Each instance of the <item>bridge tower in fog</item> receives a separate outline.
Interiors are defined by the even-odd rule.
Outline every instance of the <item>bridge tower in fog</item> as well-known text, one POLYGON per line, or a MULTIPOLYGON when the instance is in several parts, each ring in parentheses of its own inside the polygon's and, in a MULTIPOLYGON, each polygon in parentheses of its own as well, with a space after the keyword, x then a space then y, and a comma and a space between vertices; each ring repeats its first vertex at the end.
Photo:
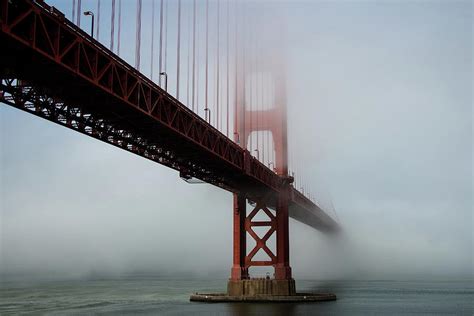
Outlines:
MULTIPOLYGON (((257 57, 258 71, 254 73, 239 73, 237 78, 243 78, 237 82, 237 95, 235 111, 234 138, 242 147, 252 151, 251 138, 255 139, 255 133, 266 133, 271 136, 273 162, 269 165, 283 180, 276 198, 276 208, 273 213, 267 202, 270 196, 264 192, 258 194, 242 191, 234 194, 233 231, 233 264, 228 288, 229 292, 235 295, 245 295, 245 280, 250 279, 249 268, 253 266, 264 267, 270 266, 274 268, 273 294, 289 295, 294 292, 295 287, 289 262, 289 226, 288 205, 290 190, 290 186, 294 179, 288 175, 288 158, 286 78, 286 64, 283 55, 283 49, 272 50, 273 44, 267 43, 273 54, 267 58, 257 57), (253 99, 246 97, 246 89, 245 82, 252 76, 258 76, 266 76, 271 85, 267 88, 271 95, 264 99, 267 104, 260 108, 252 105, 253 99), (273 235, 276 235, 276 253, 267 243, 273 235), (255 241, 255 245, 249 252, 247 248, 247 236, 255 241), (259 236, 254 227, 265 227, 267 231, 259 236), (266 259, 254 259, 260 251, 266 259), (252 209, 247 213, 247 199, 251 203, 252 209), (268 220, 255 220, 259 215, 263 215, 268 220)), ((261 155, 256 148, 256 155, 261 155)), ((260 291, 255 288, 251 291, 260 291)))

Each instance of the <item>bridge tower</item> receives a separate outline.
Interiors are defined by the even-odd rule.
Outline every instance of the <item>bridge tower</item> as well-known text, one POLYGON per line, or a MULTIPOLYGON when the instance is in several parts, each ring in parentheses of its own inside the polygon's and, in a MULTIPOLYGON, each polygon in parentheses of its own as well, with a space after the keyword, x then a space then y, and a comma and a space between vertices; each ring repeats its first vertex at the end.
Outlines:
POLYGON ((276 55, 273 50, 272 58, 258 60, 259 70, 268 76, 272 86, 269 90, 273 92, 272 103, 265 105, 265 109, 255 110, 256 106, 250 106, 249 99, 246 95, 245 83, 253 73, 243 73, 238 75, 235 112, 234 117, 234 140, 243 148, 253 152, 253 148, 248 148, 252 132, 269 132, 271 135, 274 153, 274 170, 283 179, 276 203, 275 215, 269 210, 267 202, 269 194, 261 193, 256 195, 252 192, 242 192, 234 193, 233 214, 233 264, 228 285, 228 294, 232 296, 251 296, 256 294, 267 295, 291 295, 295 293, 295 284, 293 279, 289 262, 289 218, 288 211, 290 188, 293 178, 288 175, 288 148, 287 129, 286 64, 281 52, 276 55), (248 269, 253 266, 272 266, 274 270, 274 278, 258 279, 252 279, 248 269), (276 234, 276 254, 268 247, 267 242, 273 234, 276 234), (259 237, 254 230, 255 226, 268 227, 268 231, 263 237, 259 237), (270 259, 263 261, 254 260, 254 256, 262 249, 270 259), (255 247, 247 254, 247 234, 256 241, 255 247), (260 212, 264 213, 271 219, 267 221, 255 221, 255 216, 260 212), (253 208, 247 215, 247 200, 252 201, 253 208))

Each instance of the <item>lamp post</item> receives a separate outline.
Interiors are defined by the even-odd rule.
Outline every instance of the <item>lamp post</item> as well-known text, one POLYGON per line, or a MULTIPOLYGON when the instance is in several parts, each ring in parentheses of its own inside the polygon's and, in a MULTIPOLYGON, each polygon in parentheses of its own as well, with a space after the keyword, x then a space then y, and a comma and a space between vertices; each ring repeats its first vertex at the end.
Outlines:
POLYGON ((160 76, 164 76, 165 78, 165 90, 167 93, 167 90, 168 76, 166 72, 160 72, 160 76))
POLYGON ((274 172, 274 163, 273 162, 269 162, 268 165, 269 169, 270 167, 274 172))
POLYGON ((259 161, 259 149, 254 149, 254 150, 257 154, 257 158, 259 161))
POLYGON ((241 143, 240 142, 240 136, 238 132, 234 132, 235 139, 237 144, 241 143))
POLYGON ((85 11, 82 13, 86 16, 91 16, 92 20, 91 21, 91 37, 94 37, 94 13, 91 11, 85 11))
POLYGON ((209 124, 211 124, 211 111, 210 109, 206 107, 204 110, 206 114, 205 113, 206 121, 208 121, 209 124))

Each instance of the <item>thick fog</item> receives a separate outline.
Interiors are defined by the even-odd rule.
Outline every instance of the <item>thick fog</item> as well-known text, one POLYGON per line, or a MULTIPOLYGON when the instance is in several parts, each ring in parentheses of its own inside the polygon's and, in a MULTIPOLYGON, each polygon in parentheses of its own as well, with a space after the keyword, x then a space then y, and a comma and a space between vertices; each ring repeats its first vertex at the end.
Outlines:
MULTIPOLYGON (((296 279, 422 279, 472 278, 473 267, 472 162, 472 55, 472 1, 438 1, 307 2, 265 2, 267 10, 274 11, 286 24, 287 71, 290 162, 318 201, 343 228, 341 236, 331 237, 295 221, 290 222, 290 262, 296 279)), ((2 104, 0 108, 1 176, 0 274, 3 278, 26 277, 83 278, 102 276, 117 276, 137 273, 189 277, 193 276, 227 278, 232 262, 232 194, 207 184, 189 184, 180 179, 176 172, 148 160, 2 104)), ((69 12, 70 8, 58 1, 56 6, 69 12)))

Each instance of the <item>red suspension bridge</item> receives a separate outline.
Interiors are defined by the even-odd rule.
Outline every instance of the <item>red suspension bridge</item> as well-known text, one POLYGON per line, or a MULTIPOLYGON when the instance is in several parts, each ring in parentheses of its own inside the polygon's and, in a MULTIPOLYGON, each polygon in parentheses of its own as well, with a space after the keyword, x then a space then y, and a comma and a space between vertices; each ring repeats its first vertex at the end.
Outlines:
POLYGON ((241 4, 235 1, 217 2, 152 1, 150 10, 143 10, 142 1, 94 0, 94 9, 86 12, 80 0, 71 0, 69 20, 62 11, 39 0, 0 0, 1 51, 0 70, 0 102, 33 114, 176 170, 187 182, 206 182, 234 193, 233 218, 234 253, 229 288, 229 294, 248 295, 241 282, 250 279, 249 268, 253 266, 272 266, 275 271, 273 280, 279 284, 270 294, 295 294, 289 259, 289 217, 325 232, 338 231, 338 224, 316 204, 306 188, 299 191, 295 183, 300 178, 289 170, 286 110, 285 53, 281 42, 285 29, 275 30, 266 26, 264 15, 257 14, 251 4, 241 4), (135 22, 135 49, 130 51, 130 31, 135 22), (255 240, 255 247, 247 252, 247 234, 255 240), (276 250, 266 244, 272 235, 276 236, 276 250), (267 227, 267 232, 261 237, 255 231, 256 227, 267 227), (122 55, 135 60, 134 67, 122 59, 122 55), (267 220, 256 220, 258 212, 266 215, 267 220), (257 252, 263 252, 267 259, 256 259, 257 252), (144 24, 144 13, 152 17, 144 24), (146 65, 150 70, 148 76, 143 73, 146 65), (133 3, 136 14, 129 14, 133 3), (247 213, 248 202, 252 207, 247 213))

